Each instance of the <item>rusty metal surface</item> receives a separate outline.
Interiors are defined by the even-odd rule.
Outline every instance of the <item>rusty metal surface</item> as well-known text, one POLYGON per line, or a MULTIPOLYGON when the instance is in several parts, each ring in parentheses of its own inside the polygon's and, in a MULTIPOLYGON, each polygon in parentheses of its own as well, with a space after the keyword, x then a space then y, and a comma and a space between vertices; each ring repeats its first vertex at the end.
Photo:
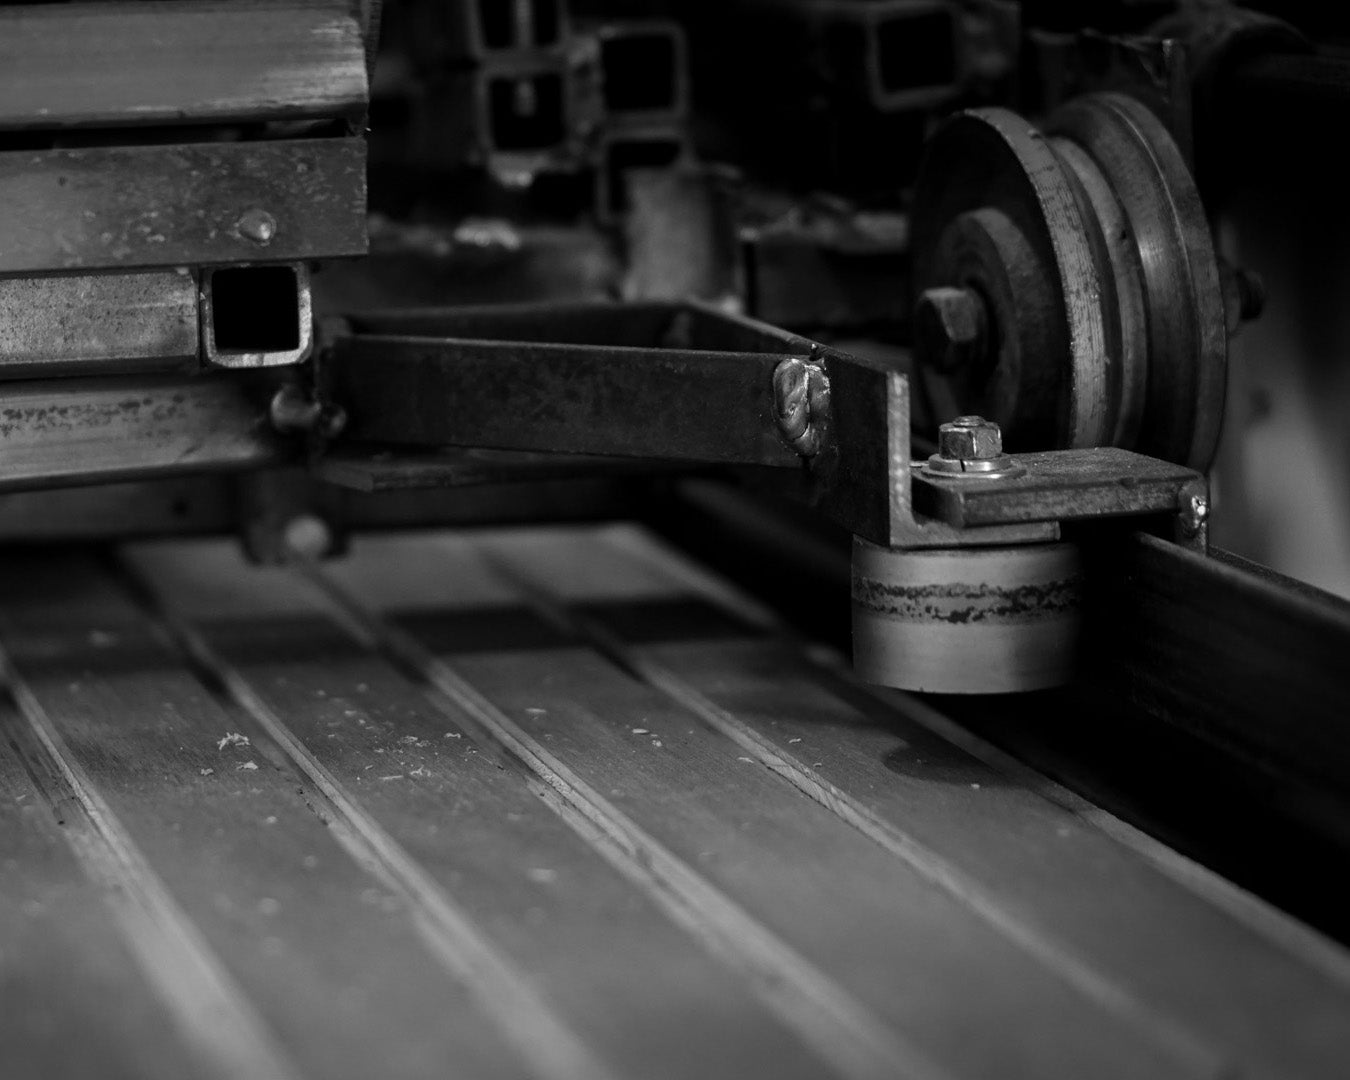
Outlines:
POLYGON ((275 438, 267 424, 265 406, 254 402, 247 383, 238 377, 86 379, 12 384, 0 394, 0 490, 253 467, 286 458, 287 446, 275 438))
POLYGON ((0 380, 38 375, 90 373, 98 369, 132 370, 165 369, 195 362, 198 354, 198 297, 195 276, 185 268, 164 271, 0 279, 0 380))
POLYGON ((349 433, 353 439, 436 446, 453 445, 785 466, 797 466, 798 455, 782 442, 775 427, 772 376, 778 358, 770 354, 422 338, 360 336, 340 341, 328 366, 337 399, 350 413, 349 433))
POLYGON ((1344 796, 1350 781, 1350 684, 1343 675, 1350 652, 1350 603, 1231 555, 1207 558, 1143 534, 1093 552, 1094 578, 1098 583, 1090 609, 1088 652, 1090 676, 1103 693, 1117 693, 1130 706, 1271 766, 1330 784, 1344 796))
POLYGON ((0 9, 0 128, 10 130, 317 118, 360 119, 366 108, 367 89, 362 28, 341 3, 318 4, 281 0, 211 0, 202 2, 6 6, 0 9))
POLYGON ((352 417, 347 434, 352 440, 423 446, 480 446, 500 449, 622 455, 708 463, 775 466, 794 495, 873 543, 906 547, 954 547, 1057 539, 1057 525, 1036 518, 970 530, 914 516, 910 490, 911 433, 907 379, 892 365, 843 353, 774 328, 700 304, 541 305, 375 312, 352 317, 354 336, 339 338, 324 370, 334 398, 352 417), (811 408, 812 453, 805 459, 783 438, 773 375, 790 358, 809 361, 825 375, 811 408))
POLYGON ((0 203, 23 211, 7 213, 0 225, 0 273, 145 267, 261 260, 283 261, 357 255, 365 253, 365 143, 358 137, 254 143, 230 143, 0 152, 0 203), (274 229, 260 231, 251 227, 259 211, 273 218, 274 229))
POLYGON ((696 338, 699 311, 668 303, 639 302, 620 305, 600 301, 596 303, 526 303, 404 308, 354 313, 346 316, 355 331, 362 334, 473 339, 493 339, 543 343, 634 346, 655 348, 665 345, 707 349, 701 337, 696 338))
POLYGON ((1189 469, 1117 448, 1105 447, 1078 451, 1054 451, 1017 455, 1015 460, 1027 470, 1024 474, 998 480, 952 477, 916 468, 912 473, 916 509, 959 527, 1051 520, 1075 520, 1098 517, 1178 512, 1192 495, 1207 493, 1204 478, 1189 469))
POLYGON ((557 479, 646 474, 665 471, 670 467, 638 459, 579 454, 540 453, 469 448, 399 454, 377 450, 341 450, 328 453, 313 466, 312 473, 319 480, 354 491, 372 493, 526 483, 557 479))
POLYGON ((110 483, 89 486, 0 492, 0 540, 9 543, 55 543, 76 541, 106 541, 111 538, 211 534, 226 535, 235 529, 237 510, 230 476, 212 475, 110 483))
POLYGON ((1013 693, 1061 685, 1073 679, 1084 583, 1078 546, 1070 543, 1034 544, 964 550, 899 551, 854 540, 851 579, 853 661, 856 674, 871 683, 916 691, 967 694, 1013 693))

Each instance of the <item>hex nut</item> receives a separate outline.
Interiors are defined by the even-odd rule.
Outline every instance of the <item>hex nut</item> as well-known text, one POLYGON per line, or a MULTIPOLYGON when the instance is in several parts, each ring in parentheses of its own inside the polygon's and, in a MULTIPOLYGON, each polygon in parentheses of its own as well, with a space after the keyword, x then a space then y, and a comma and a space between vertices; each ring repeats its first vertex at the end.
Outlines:
POLYGON ((988 318, 983 299, 971 288, 944 287, 927 288, 920 296, 914 311, 915 340, 925 363, 941 372, 952 372, 975 362, 986 348, 988 318))
POLYGON ((940 425, 939 433, 939 452, 942 457, 953 460, 994 460, 1002 455, 1001 429, 997 423, 978 417, 959 417, 954 421, 940 425))

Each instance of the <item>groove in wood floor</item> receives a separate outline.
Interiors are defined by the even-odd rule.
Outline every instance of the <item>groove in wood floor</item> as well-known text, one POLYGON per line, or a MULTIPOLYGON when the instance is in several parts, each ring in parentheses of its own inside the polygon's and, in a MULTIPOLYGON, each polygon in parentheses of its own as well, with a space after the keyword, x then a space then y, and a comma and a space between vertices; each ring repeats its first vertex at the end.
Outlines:
MULTIPOLYGON (((415 928, 433 955, 475 995, 486 1019, 500 1026, 503 1036, 517 1048, 535 1076, 545 1080, 612 1080, 613 1074, 534 992, 527 981, 494 947, 452 899, 378 823, 308 749, 242 677, 213 651, 201 635, 159 598, 154 613, 191 658, 223 685, 235 702, 255 719, 332 806, 337 817, 348 827, 340 834, 353 859, 403 900, 413 914, 415 928)), ((141 585, 153 593, 154 583, 142 580, 141 585)))
POLYGON ((1092 965, 1040 929, 1023 922, 955 866, 816 772, 810 765, 788 749, 771 741, 727 710, 719 707, 678 675, 640 651, 629 647, 600 623, 576 611, 544 581, 532 574, 524 561, 497 550, 485 550, 485 560, 529 600, 543 616, 577 638, 586 641, 625 670, 667 695, 804 795, 820 804, 972 911, 1079 992, 1135 1025, 1141 1037, 1154 1040, 1202 1075, 1219 1075, 1229 1067, 1225 1052, 1131 992, 1127 986, 1092 965))
POLYGON ((369 640, 349 618, 339 618, 320 592, 276 570, 240 575, 239 559, 224 548, 162 544, 134 549, 137 571, 173 598, 173 606, 273 714, 286 717, 288 729, 351 793, 493 936, 498 948, 515 958, 559 1012, 625 1075, 736 1077, 761 1069, 786 1078, 820 1077, 823 1063, 757 1000, 741 977, 696 942, 624 873, 639 864, 594 847, 609 842, 533 774, 498 757, 454 705, 418 677, 415 685, 365 647, 369 640), (557 870, 530 870, 530 885, 512 875, 543 865, 557 870))
POLYGON ((42 792, 58 811, 70 846, 88 875, 104 889, 136 959, 184 1038, 220 1076, 242 1080, 296 1080, 301 1075, 268 1026, 154 871, 83 769, 73 757, 46 711, 0 648, 0 680, 15 701, 43 757, 40 763, 30 758, 32 771, 43 779, 42 792))
POLYGON ((493 742, 504 748, 554 793, 548 802, 627 877, 716 954, 748 977, 767 1005, 842 1075, 857 1080, 898 1076, 936 1078, 949 1075, 947 1070, 928 1058, 693 870, 646 834, 443 662, 429 655, 415 639, 380 618, 321 572, 312 572, 314 580, 396 660, 421 675, 449 701, 452 713, 469 715, 493 742))
MULTIPOLYGON (((884 695, 885 710, 866 702, 872 695, 836 670, 803 663, 800 646, 773 632, 757 641, 713 638, 699 644, 691 615, 685 618, 688 642, 623 643, 621 666, 659 672, 675 664, 679 683, 709 688, 697 695, 717 709, 708 720, 730 717, 780 757, 795 756, 791 743, 825 760, 835 788, 857 794, 873 816, 942 837, 943 852, 957 857, 994 891, 991 902, 1011 913, 1021 907, 1094 965, 1126 985, 1148 1009, 1252 1066, 1311 1075, 1337 1076, 1350 1030, 1335 1017, 1350 1014, 1341 974, 1343 951, 1259 903, 1234 911, 1225 883, 1203 870, 1199 889, 1190 873, 1163 866, 1135 843, 1085 844, 1024 796, 1032 793, 1059 808, 1063 799, 1045 791, 1032 771, 995 760, 1014 784, 960 764, 960 755, 932 740, 914 740, 911 709, 928 707, 898 695, 884 695), (961 779, 984 793, 957 796, 961 779), (898 754, 902 731, 915 745, 898 754), (1020 818, 1036 828, 1010 828, 1020 818), (1163 872, 1150 882, 1145 866, 1163 872), (1080 880, 1082 893, 1064 888, 1080 880), (1016 859, 1022 847, 1032 861, 1016 859)), ((552 596, 563 591, 613 639, 621 635, 606 620, 622 616, 619 594, 668 595, 672 590, 637 581, 590 534, 566 540, 553 535, 546 552, 528 536, 505 534, 486 542, 516 554, 552 596), (582 563, 606 568, 602 579, 580 580, 582 563)), ((663 551, 660 558, 641 559, 654 580, 677 581, 689 593, 686 575, 671 572, 663 551)), ((642 543, 625 532, 619 547, 642 543)))
POLYGON ((772 610, 720 576, 691 562, 689 558, 653 533, 622 525, 597 530, 604 543, 628 556, 667 581, 705 599, 748 628, 776 637, 800 653, 803 659, 825 670, 1025 788, 1067 811, 1145 859, 1164 874, 1346 988, 1350 988, 1350 951, 1252 894, 1027 765, 985 739, 959 725, 913 694, 861 682, 853 673, 849 659, 833 648, 805 641, 772 610))
MULTIPOLYGON (((1145 1045, 1114 1017, 1047 975, 936 891, 816 804, 737 763, 737 747, 719 736, 695 738, 689 721, 590 651, 528 627, 529 614, 471 558, 461 537, 441 556, 432 542, 396 541, 330 571, 398 616, 399 629, 413 627, 423 649, 434 649, 443 668, 458 674, 538 746, 565 752, 571 780, 585 774, 588 787, 621 796, 627 817, 688 865, 717 870, 714 883, 763 923, 769 915, 775 932, 897 1030, 922 1043, 949 1068, 968 1068, 994 1049, 996 1031, 1008 1035, 1006 1075, 1030 1075, 1035 1063, 1094 1060, 1122 1075, 1193 1075, 1206 1072, 1211 1060, 1186 1062, 1165 1048, 1145 1045), (670 732, 665 751, 648 756, 627 733, 624 717, 637 721, 648 708, 659 712, 659 726, 670 732), (978 966, 988 968, 985 984, 972 992, 960 989, 978 966), (708 805, 699 805, 699 790, 719 793, 708 805), (822 859, 801 862, 798 853, 819 850, 822 859)), ((606 555, 593 550, 596 574, 606 572, 606 555)), ((557 774, 559 755, 551 751, 547 767, 557 774)))
POLYGON ((415 934, 412 914, 396 895, 348 857, 338 836, 346 827, 249 716, 205 688, 104 573, 77 561, 5 566, 1 591, 14 628, 15 663, 78 762, 145 856, 302 1072, 335 1080, 375 1075, 414 1079, 443 1075, 447 1062, 474 1078, 518 1078, 523 1072, 521 1057, 415 934))

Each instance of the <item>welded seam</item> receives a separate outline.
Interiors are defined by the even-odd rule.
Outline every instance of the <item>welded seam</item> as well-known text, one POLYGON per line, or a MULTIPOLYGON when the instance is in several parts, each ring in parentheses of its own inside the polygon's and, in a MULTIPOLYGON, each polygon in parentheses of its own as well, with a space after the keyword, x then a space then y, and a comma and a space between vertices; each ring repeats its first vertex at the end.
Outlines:
POLYGON ((750 627, 773 636, 803 654, 809 661, 900 714, 1141 857, 1168 879, 1227 914, 1237 922, 1346 988, 1350 988, 1350 952, 1313 928, 1282 913, 1260 898, 1161 842, 956 723, 908 692, 869 684, 856 676, 847 657, 832 647, 803 640, 773 610, 724 579, 690 565, 685 555, 655 536, 625 526, 603 530, 603 538, 670 582, 685 585, 750 627))
POLYGON ((813 768, 713 702, 677 674, 627 646, 598 623, 574 611, 557 592, 534 578, 498 551, 479 548, 482 559, 522 594, 542 617, 568 635, 584 640, 620 667, 667 696, 798 790, 891 854, 989 925, 992 929, 1083 996, 1145 1034, 1185 1066, 1204 1076, 1226 1075, 1232 1063, 1224 1052, 1150 1005, 1051 938, 1009 913, 974 880, 933 851, 816 772, 813 768))
POLYGON ((530 789, 602 857, 719 960, 738 972, 770 1011, 843 1076, 853 1080, 890 1080, 897 1077, 944 1079, 952 1075, 713 885, 619 811, 445 662, 431 655, 415 638, 365 608, 360 601, 312 565, 301 568, 394 663, 429 685, 429 699, 448 715, 508 753, 530 774, 530 789))
POLYGON ((85 874, 103 891, 136 963, 187 1043, 217 1075, 235 1080, 297 1080, 302 1074, 186 912, 178 904, 72 753, 37 695, 17 671, 7 654, 0 648, 0 682, 11 695, 28 729, 18 734, 27 752, 39 758, 30 765, 30 774, 62 824, 61 831, 85 874))
POLYGON ((504 1040, 522 1056, 531 1074, 543 1080, 619 1080, 616 1074, 600 1060, 574 1031, 552 1011, 521 972, 497 949, 438 882, 392 837, 301 741, 249 683, 247 679, 212 648, 203 634, 177 613, 129 563, 118 568, 131 579, 136 598, 179 649, 265 731, 332 809, 332 834, 357 865, 403 902, 415 931, 442 967, 474 996, 486 1020, 496 1025, 504 1040))

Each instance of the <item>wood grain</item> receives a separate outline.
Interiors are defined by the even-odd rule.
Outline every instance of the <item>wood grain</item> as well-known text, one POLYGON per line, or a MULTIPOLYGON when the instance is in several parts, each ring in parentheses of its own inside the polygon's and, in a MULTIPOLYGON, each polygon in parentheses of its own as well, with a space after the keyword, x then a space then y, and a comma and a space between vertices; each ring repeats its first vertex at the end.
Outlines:
POLYGON ((214 696, 154 634, 141 615, 94 564, 41 558, 10 558, 0 572, 5 646, 30 693, 124 833, 286 1052, 303 1072, 326 1077, 427 1077, 455 1060, 468 1076, 503 1077, 522 1074, 521 1060, 474 1007, 473 998, 428 955, 396 894, 348 857, 341 832, 280 751, 249 718, 214 696))
POLYGON ((64 820, 34 781, 19 754, 25 723, 9 703, 0 707, 0 728, 6 747, 0 755, 0 862, 4 884, 0 891, 0 1056, 11 1080, 96 1074, 119 1080, 169 1080, 212 1076, 206 1062, 191 1053, 130 952, 106 895, 82 869, 63 835, 64 820), (66 1037, 71 1030, 80 1032, 78 1040, 66 1037))
MULTIPOLYGON (((383 602, 399 622, 529 736, 542 760, 560 763, 596 791, 607 793, 609 812, 626 818, 704 876, 933 1060, 954 1073, 1017 1075, 1073 1074, 1204 1075, 1219 1065, 1210 1055, 1139 1037, 1138 1029, 1086 998, 959 904, 820 805, 795 792, 743 751, 658 692, 625 675, 585 646, 548 639, 514 590, 498 581, 465 543, 448 540, 400 549, 335 566, 330 573, 367 602, 383 602), (485 635, 483 609, 493 614, 485 635)), ((586 569, 554 563, 544 574, 567 573, 570 587, 610 578, 613 562, 584 533, 572 551, 589 550, 586 569)), ((668 611, 646 625, 669 627, 668 611)))
POLYGON ((107 563, 76 553, 11 553, 0 567, 0 643, 13 665, 0 722, 0 1050, 35 1075, 189 1076, 594 1077, 1099 1077, 1337 1077, 1350 1047, 1350 959, 1345 952, 996 752, 920 701, 861 688, 833 655, 789 638, 770 613, 631 527, 557 527, 358 539, 351 558, 319 568, 254 569, 225 541, 138 544, 107 563), (200 1005, 210 984, 227 1023, 210 1025, 200 1005))
MULTIPOLYGON (((346 792, 363 815, 426 874, 428 890, 443 894, 471 920, 478 933, 540 988, 545 1003, 622 1075, 736 1077, 767 1068, 783 1077, 820 1075, 821 1064, 762 1008, 740 980, 699 948, 540 796, 539 784, 501 761, 491 745, 478 741, 462 715, 442 711, 417 687, 338 624, 322 594, 282 571, 248 571, 233 550, 218 544, 179 543, 140 546, 129 556, 136 572, 241 682, 240 689, 284 723, 308 758, 346 792)), ((518 1028, 527 1018, 512 1010, 503 1019, 518 1028)))
POLYGON ((953 890, 1017 933, 1032 933, 1047 962, 1062 967, 1068 977, 1104 980, 1094 992, 1118 994, 1117 1005, 1157 1033, 1181 1030, 1273 1075, 1335 1076, 1350 1045, 1350 973, 1343 950, 1323 939, 1316 964, 1266 931, 1280 921, 1268 910, 1255 920, 1216 905, 1211 890, 1187 886, 1089 826, 1079 817, 934 734, 930 728, 819 664, 803 664, 800 648, 785 640, 753 636, 725 590, 698 589, 698 575, 674 568, 674 556, 637 534, 612 532, 596 543, 552 537, 545 549, 529 538, 495 544, 581 624, 607 641, 611 652, 808 793, 905 858, 919 858, 953 890), (646 643, 635 634, 642 611, 658 600, 668 605, 683 600, 683 639, 646 643), (738 641, 728 632, 728 616, 742 625, 738 641), (603 579, 583 567, 604 565, 603 579))

